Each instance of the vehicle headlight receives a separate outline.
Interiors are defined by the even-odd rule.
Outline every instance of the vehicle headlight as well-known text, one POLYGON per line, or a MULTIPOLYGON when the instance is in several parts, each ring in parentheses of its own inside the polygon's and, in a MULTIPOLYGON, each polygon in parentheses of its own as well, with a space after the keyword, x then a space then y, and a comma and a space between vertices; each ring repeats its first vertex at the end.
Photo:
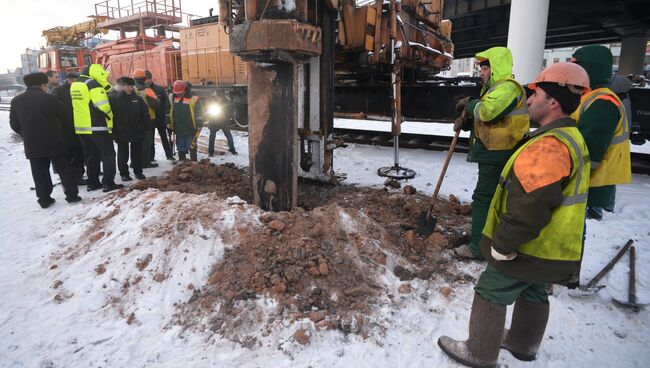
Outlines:
POLYGON ((213 116, 218 116, 222 114, 222 106, 221 106, 218 104, 212 104, 208 106, 208 115, 213 116))

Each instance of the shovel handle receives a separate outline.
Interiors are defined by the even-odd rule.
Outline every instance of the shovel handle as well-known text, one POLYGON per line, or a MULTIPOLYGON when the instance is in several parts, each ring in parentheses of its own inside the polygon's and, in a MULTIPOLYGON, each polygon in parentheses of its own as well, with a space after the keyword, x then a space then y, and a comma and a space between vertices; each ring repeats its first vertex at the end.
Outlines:
POLYGON ((441 172, 436 185, 433 195, 433 202, 437 199, 439 191, 441 187, 442 182, 445 176, 450 160, 455 149, 456 144, 459 138, 460 130, 457 130, 453 138, 448 152, 441 172))
POLYGON ((630 250, 629 261, 630 262, 629 267, 630 268, 629 273, 629 286, 628 299, 628 303, 632 304, 636 304, 636 297, 635 274, 635 247, 631 246, 630 250))
POLYGON ((605 276, 614 266, 631 246, 634 240, 630 239, 625 245, 607 265, 590 281, 587 283, 586 288, 592 287, 599 282, 601 278, 605 276))

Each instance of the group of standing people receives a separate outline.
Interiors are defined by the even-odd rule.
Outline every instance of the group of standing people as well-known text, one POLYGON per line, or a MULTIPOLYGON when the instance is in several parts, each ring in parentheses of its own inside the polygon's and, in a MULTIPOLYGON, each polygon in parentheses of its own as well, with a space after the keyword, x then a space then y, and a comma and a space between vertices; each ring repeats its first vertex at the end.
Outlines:
POLYGON ((601 221, 603 210, 614 211, 615 184, 631 183, 631 173, 628 111, 618 95, 609 88, 612 75, 612 54, 607 47, 595 45, 580 48, 574 53, 572 61, 553 64, 542 71, 534 82, 526 85, 533 93, 527 99, 525 89, 512 77, 512 55, 506 47, 494 47, 476 55, 483 84, 480 97, 463 99, 456 105, 460 115, 453 128, 471 131, 469 161, 479 163, 478 181, 472 199, 472 231, 470 244, 454 250, 460 258, 487 260, 487 266, 476 284, 469 324, 469 339, 461 341, 445 336, 439 337, 438 344, 445 353, 458 362, 471 367, 496 367, 500 348, 507 349, 520 361, 534 360, 544 335, 549 314, 548 288, 552 283, 577 288, 584 247, 587 217, 601 221), (515 303, 510 328, 505 330, 506 306, 515 303), (528 131, 530 120, 541 126, 532 132, 528 131))
MULTIPOLYGON (((123 188, 123 184, 114 183, 118 169, 122 182, 131 181, 130 168, 137 179, 145 179, 143 169, 159 166, 154 162, 155 152, 154 136, 157 129, 167 159, 175 161, 172 144, 168 138, 167 132, 175 132, 179 158, 186 161, 188 152, 192 160, 197 160, 196 142, 201 127, 204 122, 202 105, 199 97, 192 93, 190 84, 180 80, 173 83, 172 94, 167 95, 165 89, 153 83, 151 72, 137 68, 131 77, 125 76, 118 78, 115 88, 108 82, 108 72, 100 64, 91 64, 83 69, 80 74, 69 73, 64 84, 60 85, 59 76, 57 72, 33 73, 25 76, 26 92, 12 99, 10 114, 10 124, 13 130, 23 137, 26 156, 30 161, 38 202, 42 208, 46 208, 56 201, 51 197, 53 186, 50 174, 50 164, 59 175, 68 202, 79 202, 78 185, 86 185, 88 191, 101 189, 105 192, 123 188), (82 179, 85 171, 88 179, 82 179), (113 142, 117 144, 117 154, 113 142)), ((218 124, 223 118, 217 117, 211 127, 210 148, 213 153, 214 137, 213 129, 223 129, 227 136, 231 153, 236 154, 228 126, 218 124)))

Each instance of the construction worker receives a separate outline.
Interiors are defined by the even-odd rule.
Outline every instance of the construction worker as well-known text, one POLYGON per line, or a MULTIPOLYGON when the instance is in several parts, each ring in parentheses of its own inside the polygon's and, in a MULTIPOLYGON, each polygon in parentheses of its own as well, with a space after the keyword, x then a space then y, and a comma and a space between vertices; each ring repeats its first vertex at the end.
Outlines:
POLYGON ((145 133, 144 140, 142 144, 143 153, 142 157, 143 161, 142 167, 145 168, 159 167, 157 163, 152 162, 151 148, 154 143, 154 131, 160 103, 157 96, 154 91, 145 85, 146 73, 144 69, 139 68, 134 71, 134 76, 136 92, 145 102, 147 104, 148 112, 148 119, 145 128, 145 133))
POLYGON ((475 55, 480 67, 480 74, 483 84, 479 99, 465 99, 460 101, 456 107, 459 112, 464 111, 464 118, 458 118, 454 125, 456 131, 460 129, 472 131, 470 139, 470 150, 467 161, 478 163, 478 181, 472 197, 472 223, 470 244, 455 249, 455 253, 461 258, 482 259, 479 243, 490 203, 495 191, 501 171, 512 153, 515 146, 529 130, 529 118, 526 107, 526 94, 522 86, 512 78, 512 56, 510 50, 504 47, 494 47, 475 55))
MULTIPOLYGON (((155 130, 157 130, 167 159, 173 162, 174 158, 170 143, 167 136, 165 117, 165 111, 167 111, 167 102, 168 104, 167 94, 164 88, 154 83, 152 78, 152 74, 149 70, 145 70, 145 85, 153 90, 157 97, 159 102, 156 112, 156 121, 155 130)), ((151 161, 153 161, 155 156, 155 144, 152 143, 151 154, 151 161)))
POLYGON ((113 94, 109 97, 114 117, 114 124, 113 135, 118 147, 117 158, 118 167, 122 181, 131 181, 132 179, 129 173, 128 161, 130 155, 133 171, 136 178, 140 180, 145 179, 142 169, 143 160, 142 158, 143 150, 142 146, 145 133, 145 127, 149 119, 148 108, 143 99, 135 93, 135 82, 132 78, 126 77, 121 77, 116 81, 120 87, 120 92, 113 94))
POLYGON ((68 130, 72 131, 72 127, 66 124, 70 112, 66 106, 54 96, 47 93, 47 87, 48 79, 45 73, 32 73, 24 76, 23 80, 27 88, 25 92, 17 96, 11 101, 10 114, 10 127, 23 138, 24 149, 26 158, 29 159, 38 203, 43 208, 47 208, 55 202, 51 195, 53 188, 50 172, 50 163, 58 173, 68 202, 79 202, 78 189, 70 165, 66 140, 68 130))
POLYGON ((505 165, 491 203, 480 243, 481 252, 489 263, 476 284, 469 324, 469 340, 459 341, 445 336, 439 337, 438 344, 445 353, 458 362, 473 367, 496 367, 500 348, 508 349, 517 359, 527 361, 534 360, 545 331, 549 313, 547 287, 549 283, 565 285, 576 281, 582 256, 584 226, 590 167, 587 146, 573 119, 568 116, 579 105, 581 93, 589 89, 589 78, 586 71, 576 64, 563 62, 551 65, 539 74, 535 82, 528 85, 534 93, 527 101, 530 118, 540 124, 540 128, 526 137, 505 165), (514 303, 511 326, 503 340, 506 306, 514 303))
POLYGON ((197 161, 196 139, 203 122, 202 116, 202 107, 199 97, 191 93, 185 81, 178 80, 173 83, 172 94, 170 97, 170 127, 176 135, 176 142, 179 156, 179 160, 186 160, 188 151, 190 152, 190 160, 197 161))
POLYGON ((115 153, 112 135, 112 113, 107 93, 113 87, 107 82, 108 74, 100 64, 91 64, 83 69, 79 78, 70 86, 70 93, 72 101, 75 131, 82 143, 86 162, 87 174, 87 190, 92 191, 103 187, 104 192, 120 189, 123 185, 114 182, 116 172, 115 153), (100 170, 100 161, 103 171, 103 176, 101 184, 99 180, 100 170))
POLYGON ((612 54, 608 48, 600 45, 580 47, 573 55, 574 62, 581 66, 588 72, 591 83, 591 92, 583 96, 580 106, 571 116, 578 122, 578 128, 583 135, 589 149, 591 160, 591 174, 587 217, 598 220, 602 219, 604 207, 613 210, 613 198, 616 184, 631 183, 630 140, 629 142, 630 127, 624 105, 616 94, 608 88, 611 79, 612 61, 612 54))
POLYGON ((207 112, 210 118, 210 122, 207 123, 210 133, 208 143, 208 154, 211 158, 214 154, 214 143, 218 130, 222 130, 225 137, 226 137, 230 153, 234 155, 238 154, 235 148, 232 134, 229 128, 230 114, 230 102, 226 97, 223 91, 216 91, 215 94, 214 104, 207 107, 207 112))

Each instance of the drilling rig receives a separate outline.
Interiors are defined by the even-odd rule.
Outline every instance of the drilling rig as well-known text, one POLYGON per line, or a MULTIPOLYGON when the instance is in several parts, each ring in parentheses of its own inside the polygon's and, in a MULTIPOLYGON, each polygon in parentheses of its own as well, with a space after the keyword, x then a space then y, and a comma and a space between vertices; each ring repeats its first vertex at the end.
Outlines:
POLYGON ((391 91, 391 105, 396 162, 387 171, 399 176, 407 172, 399 166, 399 137, 401 120, 400 85, 405 68, 417 72, 411 75, 432 75, 450 66, 454 46, 450 41, 451 24, 444 25, 440 17, 443 1, 435 0, 427 2, 416 0, 386 2, 362 0, 363 4, 359 2, 331 0, 219 0, 219 22, 230 37, 230 52, 248 63, 248 99, 249 165, 254 203, 264 209, 277 211, 288 210, 297 205, 297 175, 335 181, 336 175, 333 170, 333 150, 338 144, 332 139, 335 63, 339 72, 353 77, 368 74, 386 82, 391 91))

